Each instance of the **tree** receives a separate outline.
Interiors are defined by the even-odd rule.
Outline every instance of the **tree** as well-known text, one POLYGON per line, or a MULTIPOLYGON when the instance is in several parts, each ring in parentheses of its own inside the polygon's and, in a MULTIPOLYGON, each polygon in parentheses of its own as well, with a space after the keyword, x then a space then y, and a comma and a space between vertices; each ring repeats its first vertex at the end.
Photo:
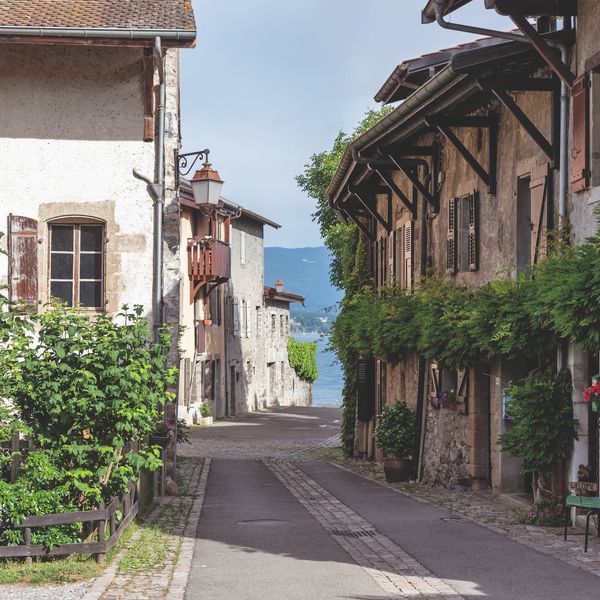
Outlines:
MULTIPOLYGON (((325 244, 332 253, 332 262, 330 268, 330 279, 333 285, 345 292, 341 305, 342 313, 354 295, 370 284, 370 275, 368 267, 368 255, 366 242, 354 224, 341 222, 329 204, 327 190, 330 183, 350 142, 355 139, 392 111, 391 106, 378 109, 369 110, 350 136, 341 130, 335 139, 331 149, 312 155, 302 174, 296 177, 297 185, 317 203, 312 217, 318 224, 325 244)), ((330 338, 331 346, 340 361, 344 375, 342 441, 344 451, 348 454, 352 454, 354 442, 355 408, 357 390, 356 369, 357 353, 338 340, 342 336, 336 336, 334 323, 334 335, 330 338)))

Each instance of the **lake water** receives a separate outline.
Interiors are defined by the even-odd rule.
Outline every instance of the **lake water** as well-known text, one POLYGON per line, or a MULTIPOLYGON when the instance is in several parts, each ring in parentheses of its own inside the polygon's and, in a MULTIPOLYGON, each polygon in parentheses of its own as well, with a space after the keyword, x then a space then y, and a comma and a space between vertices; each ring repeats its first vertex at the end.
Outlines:
POLYGON ((343 376, 339 363, 336 362, 336 358, 334 354, 326 350, 329 342, 328 337, 317 334, 310 334, 294 333, 293 337, 299 341, 306 342, 318 342, 317 364, 319 373, 319 377, 313 384, 313 406, 341 406, 342 401, 343 376))

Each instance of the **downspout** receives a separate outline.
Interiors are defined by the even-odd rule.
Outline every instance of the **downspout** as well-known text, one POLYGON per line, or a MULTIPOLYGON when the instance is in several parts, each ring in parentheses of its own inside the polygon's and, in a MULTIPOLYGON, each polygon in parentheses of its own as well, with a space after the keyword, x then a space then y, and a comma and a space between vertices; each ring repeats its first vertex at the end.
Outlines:
POLYGON ((153 265, 153 314, 155 339, 158 340, 158 332, 164 321, 163 314, 163 219, 165 196, 165 121, 166 87, 161 39, 158 35, 154 42, 154 61, 159 75, 159 97, 157 111, 157 137, 155 157, 155 184, 158 193, 154 200, 154 242, 153 265))
MULTIPOLYGON (((568 171, 569 150, 568 145, 568 134, 570 107, 569 87, 561 76, 560 140, 559 159, 559 224, 563 225, 567 219, 568 171)), ((443 28, 451 30, 489 36, 518 42, 531 44, 530 40, 524 35, 453 23, 446 21, 444 15, 445 0, 435 0, 435 8, 436 22, 443 28)), ((560 49, 562 62, 567 66, 569 58, 569 51, 567 45, 559 42, 547 40, 548 44, 560 49)), ((570 29, 572 19, 568 18, 565 22, 566 26, 570 29)))

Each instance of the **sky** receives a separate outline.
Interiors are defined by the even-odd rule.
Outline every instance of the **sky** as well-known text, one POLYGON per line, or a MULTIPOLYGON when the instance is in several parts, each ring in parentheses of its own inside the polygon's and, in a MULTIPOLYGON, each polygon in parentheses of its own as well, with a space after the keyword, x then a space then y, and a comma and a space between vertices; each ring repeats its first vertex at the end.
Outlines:
MULTIPOLYGON (((301 247, 322 245, 317 225, 310 219, 315 204, 297 187, 294 177, 301 172, 312 154, 330 149, 339 130, 351 131, 369 108, 377 106, 373 97, 397 65, 404 60, 473 39, 477 36, 444 30, 436 24, 422 25, 419 14, 427 0, 193 0, 198 32, 196 49, 181 51, 181 94, 183 153, 210 148, 210 160, 225 181, 223 196, 282 225, 280 230, 265 229, 266 246, 301 247)), ((451 20, 484 26, 509 29, 511 24, 483 6, 483 0, 476 1, 455 13, 451 20)))

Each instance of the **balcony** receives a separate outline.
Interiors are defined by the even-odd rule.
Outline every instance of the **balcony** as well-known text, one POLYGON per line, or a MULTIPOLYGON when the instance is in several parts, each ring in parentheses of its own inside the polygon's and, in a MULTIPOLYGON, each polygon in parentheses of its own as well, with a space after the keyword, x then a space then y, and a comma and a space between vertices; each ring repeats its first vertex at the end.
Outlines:
POLYGON ((231 275, 231 252, 229 244, 207 237, 197 237, 188 239, 188 274, 192 284, 191 289, 193 299, 196 295, 198 291, 203 285, 213 283, 219 284, 229 280, 231 275))

